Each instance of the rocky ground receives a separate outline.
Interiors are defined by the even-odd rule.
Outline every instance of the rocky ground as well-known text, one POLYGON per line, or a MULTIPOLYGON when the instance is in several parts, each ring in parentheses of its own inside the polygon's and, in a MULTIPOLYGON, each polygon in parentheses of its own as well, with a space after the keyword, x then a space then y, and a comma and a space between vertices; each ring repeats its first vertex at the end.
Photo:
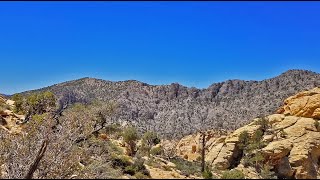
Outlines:
POLYGON ((1 107, 0 112, 0 128, 1 128, 11 133, 17 133, 21 132, 21 128, 20 124, 24 121, 25 117, 24 115, 19 115, 14 113, 13 111, 14 105, 14 101, 5 99, 5 98, 0 96, 0 103, 1 107))

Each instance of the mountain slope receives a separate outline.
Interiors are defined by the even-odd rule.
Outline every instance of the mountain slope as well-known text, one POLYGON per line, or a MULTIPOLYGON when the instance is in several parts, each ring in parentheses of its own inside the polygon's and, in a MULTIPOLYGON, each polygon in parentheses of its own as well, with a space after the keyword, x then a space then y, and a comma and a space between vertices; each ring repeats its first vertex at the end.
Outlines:
POLYGON ((137 81, 127 81, 115 82, 89 78, 85 78, 73 81, 66 82, 41 89, 22 93, 27 94, 33 92, 49 90, 56 94, 62 103, 68 102, 72 103, 77 102, 89 102, 93 100, 114 101, 118 102, 118 110, 113 120, 123 122, 130 122, 137 126, 140 131, 151 130, 158 132, 163 136, 174 138, 193 133, 200 129, 212 129, 216 128, 233 129, 240 127, 250 119, 263 115, 275 112, 279 106, 281 106, 284 99, 301 91, 313 88, 320 84, 320 75, 311 71, 297 70, 290 70, 274 78, 261 81, 253 81, 231 80, 219 83, 216 83, 205 89, 190 88, 174 83, 170 85, 150 85, 137 81))

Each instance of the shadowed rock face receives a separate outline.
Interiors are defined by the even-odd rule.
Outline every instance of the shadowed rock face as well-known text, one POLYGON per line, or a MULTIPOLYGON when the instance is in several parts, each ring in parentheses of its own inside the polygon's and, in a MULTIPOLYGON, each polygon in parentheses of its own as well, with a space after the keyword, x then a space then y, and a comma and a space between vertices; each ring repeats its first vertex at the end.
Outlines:
MULTIPOLYGON (((245 124, 250 120, 260 115, 272 114, 281 106, 283 101, 288 97, 304 90, 313 88, 320 84, 320 75, 309 71, 295 70, 291 70, 274 78, 262 81, 252 81, 230 80, 220 83, 216 83, 205 89, 190 88, 177 84, 155 86, 135 81, 114 82, 88 78, 62 83, 35 91, 49 90, 55 93, 62 102, 89 102, 96 99, 104 101, 116 101, 118 104, 118 110, 113 120, 122 122, 124 121, 129 122, 137 126, 140 131, 152 130, 166 137, 173 138, 179 138, 185 135, 193 133, 200 129, 208 130, 217 128, 229 129, 233 130, 245 124)), ((30 93, 29 91, 22 94, 30 93)))

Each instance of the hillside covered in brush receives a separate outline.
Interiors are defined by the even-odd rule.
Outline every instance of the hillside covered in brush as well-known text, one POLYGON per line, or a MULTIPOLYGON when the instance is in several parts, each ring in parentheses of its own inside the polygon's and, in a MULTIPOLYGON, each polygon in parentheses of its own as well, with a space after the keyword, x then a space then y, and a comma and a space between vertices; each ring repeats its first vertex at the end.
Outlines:
POLYGON ((134 124, 140 131, 145 131, 149 130, 153 131, 160 132, 162 136, 173 137, 178 137, 195 132, 200 129, 228 129, 233 130, 245 124, 250 119, 263 115, 274 113, 282 103, 284 99, 301 91, 314 88, 320 83, 320 75, 311 71, 297 70, 290 70, 274 78, 261 81, 253 81, 231 80, 219 83, 215 83, 205 89, 189 88, 176 83, 169 85, 151 85, 137 81, 132 80, 128 81, 115 82, 89 78, 85 78, 73 81, 66 82, 41 89, 22 93, 24 95, 34 92, 45 91, 51 91, 57 96, 61 104, 72 104, 76 102, 91 102, 97 100, 107 102, 114 101, 117 105, 117 111, 112 120, 114 122, 134 124))

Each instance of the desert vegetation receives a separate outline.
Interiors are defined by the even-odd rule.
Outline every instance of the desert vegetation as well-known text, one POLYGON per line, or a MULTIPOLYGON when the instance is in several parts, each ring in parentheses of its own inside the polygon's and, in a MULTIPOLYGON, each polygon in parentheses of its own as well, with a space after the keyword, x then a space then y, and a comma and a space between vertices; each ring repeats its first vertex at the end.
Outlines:
MULTIPOLYGON (((165 91, 159 87, 152 86, 134 81, 118 83, 111 98, 107 99, 96 97, 96 91, 92 91, 90 96, 79 97, 77 93, 85 89, 80 88, 73 92, 71 87, 59 94, 47 90, 55 87, 26 93, 16 94, 11 97, 13 101, 0 97, 0 178, 38 179, 51 178, 63 179, 80 178, 100 179, 123 178, 133 178, 148 179, 155 178, 194 179, 198 178, 211 179, 223 179, 264 178, 268 179, 301 177, 305 178, 316 177, 316 169, 319 157, 317 149, 319 128, 317 105, 319 90, 316 88, 287 99, 282 107, 274 114, 269 116, 261 115, 249 124, 239 123, 244 126, 234 131, 230 131, 235 127, 223 129, 228 121, 218 122, 219 130, 206 131, 208 121, 212 116, 210 108, 206 107, 205 102, 197 98, 201 97, 201 92, 193 88, 191 94, 187 88, 188 98, 183 96, 184 88, 176 84, 164 87, 171 89, 163 96, 168 98, 158 98, 157 105, 153 106, 153 100, 146 98, 165 91), (295 156, 296 149, 303 150, 311 161, 295 156), (188 136, 188 141, 180 140, 180 136, 186 132, 196 131, 198 134, 188 136), (133 112, 125 108, 132 103, 137 107, 133 112), (171 107, 170 113, 166 113, 161 120, 157 119, 161 113, 165 113, 171 107), (290 159, 299 159, 301 165, 290 162, 290 159), (133 91, 121 93, 124 87, 133 89, 133 91), (184 110, 184 98, 188 99, 188 108, 184 110), (180 107, 184 115, 177 113, 176 105, 180 107), (157 93, 152 94, 152 88, 159 88, 157 93), (131 97, 143 92, 143 97, 131 97), (166 108, 162 101, 172 104, 166 108), (202 103, 200 107, 194 103, 198 100, 202 103), (303 98, 308 98, 307 103, 300 103, 305 102, 303 98), (294 109, 298 107, 303 109, 294 109)), ((90 79, 82 79, 85 83, 97 88, 105 83, 90 79)), ((74 81, 61 86, 82 86, 83 82, 74 81)), ((107 82, 111 86, 115 83, 107 82)), ((222 118, 227 118, 220 114, 222 118)))

